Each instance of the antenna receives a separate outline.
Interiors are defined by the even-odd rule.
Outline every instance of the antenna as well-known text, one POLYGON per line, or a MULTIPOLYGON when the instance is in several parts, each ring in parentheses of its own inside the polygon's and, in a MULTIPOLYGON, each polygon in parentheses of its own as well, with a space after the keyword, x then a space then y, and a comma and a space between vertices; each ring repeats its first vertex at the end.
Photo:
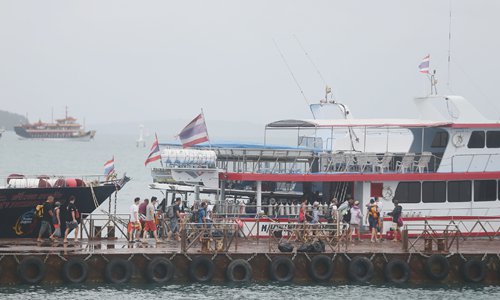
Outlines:
POLYGON ((448 69, 447 86, 449 91, 451 91, 450 80, 451 74, 450 74, 451 54, 451 35, 452 15, 452 2, 453 1, 449 0, 449 34, 448 39, 449 37, 448 44, 448 66, 447 64, 448 69))
POLYGON ((306 50, 305 49, 296 35, 293 35, 293 36, 296 40, 299 45, 304 52, 306 56, 315 69, 317 73, 322 80, 326 87, 327 85, 327 83, 320 71, 319 69, 313 61, 306 50))
POLYGON ((301 87, 293 73, 282 52, 278 46, 278 45, 275 39, 273 37, 273 40, 274 44, 280 55, 288 70, 297 86, 305 101, 308 106, 310 105, 310 104, 301 87))

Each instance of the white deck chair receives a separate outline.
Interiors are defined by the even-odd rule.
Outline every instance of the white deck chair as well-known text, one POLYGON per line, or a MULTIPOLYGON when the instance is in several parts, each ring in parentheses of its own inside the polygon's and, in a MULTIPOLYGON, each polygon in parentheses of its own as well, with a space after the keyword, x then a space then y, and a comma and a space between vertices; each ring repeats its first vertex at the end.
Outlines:
POLYGON ((376 164, 374 166, 374 170, 375 172, 377 168, 379 168, 381 173, 384 173, 384 170, 389 170, 389 167, 391 162, 394 155, 393 153, 385 153, 383 158, 376 164))
POLYGON ((426 170, 428 171, 428 165, 432 157, 432 153, 430 152, 422 152, 418 161, 414 162, 414 167, 417 172, 422 173, 426 170))
POLYGON ((399 172, 404 173, 408 170, 412 170, 414 163, 415 153, 406 153, 402 160, 397 162, 396 165, 396 170, 401 171, 399 172))
POLYGON ((364 172, 365 168, 371 166, 371 159, 369 154, 363 153, 361 154, 357 154, 356 157, 356 165, 358 166, 358 170, 361 172, 364 172))

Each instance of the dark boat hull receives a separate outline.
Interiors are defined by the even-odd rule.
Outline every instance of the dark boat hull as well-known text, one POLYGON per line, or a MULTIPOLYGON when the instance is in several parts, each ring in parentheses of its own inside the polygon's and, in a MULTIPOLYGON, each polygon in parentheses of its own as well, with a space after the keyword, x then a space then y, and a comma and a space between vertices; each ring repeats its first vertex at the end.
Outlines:
MULTIPOLYGON (((87 214, 91 213, 97 208, 90 187, 55 187, 53 188, 8 188, 0 189, 0 238, 15 238, 17 237, 28 238, 37 236, 40 226, 40 219, 36 218, 34 213, 36 205, 41 204, 51 195, 65 207, 70 196, 76 196, 75 204, 81 214, 87 214)), ((97 204, 100 205, 116 191, 120 189, 124 184, 106 184, 93 187, 97 204)))

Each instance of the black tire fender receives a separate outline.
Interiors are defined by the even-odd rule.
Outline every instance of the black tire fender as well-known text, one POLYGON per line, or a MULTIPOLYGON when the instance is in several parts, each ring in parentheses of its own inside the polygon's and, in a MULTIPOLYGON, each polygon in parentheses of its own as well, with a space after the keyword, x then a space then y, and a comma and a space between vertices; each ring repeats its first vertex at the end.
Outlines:
POLYGON ((62 276, 66 283, 81 283, 85 282, 88 276, 89 270, 88 264, 83 260, 79 258, 71 258, 65 262, 62 269, 62 276), (77 274, 75 277, 75 273, 77 274))
POLYGON ((120 284, 129 282, 132 276, 132 271, 133 267, 131 262, 127 260, 118 258, 114 258, 109 261, 105 268, 105 278, 107 282, 111 283, 120 284))
POLYGON ((474 283, 478 283, 482 281, 483 281, 486 276, 487 270, 485 263, 483 261, 476 259, 472 259, 462 264, 462 266, 461 271, 464 279, 468 282, 474 283))
POLYGON ((333 263, 330 257, 323 255, 317 255, 312 258, 309 264, 308 269, 309 274, 311 278, 312 278, 316 281, 320 282, 329 281, 332 276, 334 271, 333 268, 333 263), (324 272, 321 270, 324 269, 324 272))
POLYGON ((42 281, 45 275, 46 266, 43 261, 39 257, 33 256, 28 256, 21 261, 17 267, 17 271, 18 275, 24 283, 32 284, 36 284, 42 281))
POLYGON ((249 262, 243 259, 235 259, 227 266, 226 271, 226 276, 229 282, 248 282, 252 280, 252 268, 249 262), (237 275, 242 272, 244 276, 237 276, 237 275))
POLYGON ((290 258, 286 257, 279 256, 272 259, 270 266, 270 276, 272 280, 280 282, 289 282, 294 279, 295 273, 295 266, 293 262, 290 258), (283 269, 285 271, 283 275, 282 273, 283 269))
POLYGON ((168 259, 161 257, 156 257, 149 262, 146 268, 146 276, 149 282, 161 284, 167 283, 167 282, 171 281, 175 274, 175 267, 173 263, 168 259))
POLYGON ((442 255, 438 254, 433 254, 425 261, 424 266, 424 270, 427 275, 430 279, 439 281, 445 279, 448 275, 450 270, 450 266, 448 261, 446 257, 442 255), (439 270, 436 271, 435 267, 437 264, 439 270))
POLYGON ((410 278, 411 271, 410 267, 407 262, 400 259, 393 259, 386 264, 384 268, 384 274, 387 281, 392 283, 401 284, 408 282, 410 278))
POLYGON ((372 262, 368 258, 360 256, 356 256, 349 262, 348 269, 348 274, 349 278, 353 281, 360 282, 369 282, 373 278, 374 274, 374 267, 372 262))
POLYGON ((215 267, 213 261, 207 257, 203 256, 196 256, 192 261, 189 267, 188 272, 190 277, 193 281, 203 283, 211 281, 214 275, 215 267), (199 273, 201 269, 201 274, 199 273), (205 272, 202 270, 205 269, 205 272))

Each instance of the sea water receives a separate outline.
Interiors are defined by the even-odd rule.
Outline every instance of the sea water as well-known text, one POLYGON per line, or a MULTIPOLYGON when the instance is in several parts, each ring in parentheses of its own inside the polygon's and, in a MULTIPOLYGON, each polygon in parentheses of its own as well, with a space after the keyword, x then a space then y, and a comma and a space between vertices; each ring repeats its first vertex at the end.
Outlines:
MULTIPOLYGON (((500 299, 500 287, 479 285, 447 286, 438 285, 422 286, 409 285, 401 287, 382 285, 287 285, 254 283, 246 285, 210 285, 190 284, 161 286, 155 285, 128 284, 124 285, 42 285, 36 286, 22 285, 14 287, 0 286, 0 299, 188 299, 359 299, 500 299)), ((114 157, 116 170, 121 176, 125 171, 132 179, 117 196, 117 213, 127 213, 134 197, 149 198, 156 195, 160 200, 164 197, 160 191, 149 190, 148 185, 151 181, 150 167, 160 165, 156 161, 146 167, 144 163, 152 140, 144 147, 136 147, 135 141, 136 137, 131 135, 96 135, 95 140, 89 142, 20 140, 11 132, 6 132, 0 140, 0 177, 4 178, 13 173, 36 175, 70 175, 79 176, 91 174, 102 175, 106 161, 114 157)), ((109 204, 105 201, 99 209, 107 209, 109 204)), ((0 184, 5 184, 3 179, 0 184)))

